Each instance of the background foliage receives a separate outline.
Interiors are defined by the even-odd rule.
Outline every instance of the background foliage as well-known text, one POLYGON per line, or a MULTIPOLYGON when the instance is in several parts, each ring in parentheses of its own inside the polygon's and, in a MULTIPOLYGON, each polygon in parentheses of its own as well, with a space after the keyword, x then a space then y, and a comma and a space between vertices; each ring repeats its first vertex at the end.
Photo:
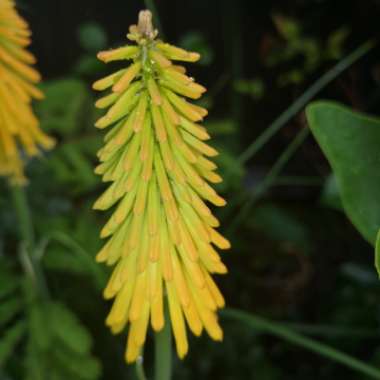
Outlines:
MULTIPOLYGON (((378 115, 380 100, 378 48, 373 49, 332 77, 315 97, 338 101, 347 107, 327 102, 308 106, 307 117, 316 140, 310 135, 303 107, 292 113, 290 108, 322 75, 365 41, 377 38, 380 2, 376 0, 218 1, 183 1, 157 0, 155 4, 165 37, 181 46, 202 53, 201 63, 188 68, 195 78, 210 90, 202 103, 211 110, 206 125, 220 154, 218 164, 225 180, 219 189, 229 202, 226 208, 218 211, 224 231, 232 241, 233 249, 223 256, 231 272, 218 280, 230 307, 282 323, 280 331, 273 325, 246 323, 227 311, 221 317, 225 332, 224 344, 216 344, 206 338, 191 338, 191 352, 184 361, 174 360, 174 378, 289 380, 380 377, 378 373, 359 374, 344 366, 333 351, 322 357, 317 341, 341 350, 374 367, 380 366, 380 286, 373 262, 373 247, 364 240, 348 218, 373 245, 379 225, 378 200, 379 120, 366 118, 352 110, 378 115), (260 138, 277 116, 286 111, 276 135, 264 146, 260 138), (312 347, 299 343, 281 331, 295 332, 312 341, 312 347), (256 144, 255 156, 246 153, 252 142, 256 144)), ((101 298, 101 290, 107 278, 105 269, 95 264, 93 258, 101 244, 98 233, 107 216, 91 211, 91 205, 104 186, 93 173, 95 154, 101 143, 101 136, 92 126, 97 117, 90 82, 108 72, 95 58, 97 50, 122 43, 128 26, 135 21, 138 10, 145 6, 143 1, 78 1, 19 0, 17 5, 34 30, 33 50, 39 59, 39 66, 45 80, 42 86, 47 98, 34 106, 44 130, 56 136, 59 143, 54 151, 28 165, 29 186, 26 190, 30 203, 44 282, 30 268, 24 246, 18 245, 17 222, 6 181, 0 182, 0 379, 18 380, 67 379, 131 379, 135 369, 124 366, 124 337, 112 337, 103 322, 109 307, 101 298)), ((145 354, 145 365, 148 378, 152 375, 153 353, 150 339, 145 354)))

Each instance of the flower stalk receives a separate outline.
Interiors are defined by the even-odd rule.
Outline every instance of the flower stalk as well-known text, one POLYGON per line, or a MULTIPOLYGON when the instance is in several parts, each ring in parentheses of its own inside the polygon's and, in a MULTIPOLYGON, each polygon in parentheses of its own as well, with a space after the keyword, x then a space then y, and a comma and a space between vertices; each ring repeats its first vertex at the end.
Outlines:
MULTIPOLYGON (((132 363, 141 355, 149 323, 159 336, 156 342, 167 363, 170 356, 168 325, 171 325, 178 355, 182 359, 188 351, 187 326, 198 337, 204 329, 214 340, 221 341, 223 336, 216 311, 224 306, 224 299, 210 274, 216 273, 223 274, 228 271, 215 248, 228 249, 231 244, 215 229, 220 226, 207 203, 223 207, 226 202, 215 191, 210 184, 221 182, 221 178, 216 172, 217 166, 210 160, 219 153, 205 142, 210 138, 205 127, 200 124, 207 114, 207 110, 189 101, 199 99, 206 89, 186 73, 186 68, 175 61, 194 62, 201 58, 197 52, 189 52, 159 40, 157 30, 153 27, 151 11, 141 11, 137 25, 131 25, 127 38, 133 43, 116 49, 100 52, 97 58, 106 63, 117 61, 131 61, 129 66, 95 82, 93 87, 96 91, 109 91, 95 103, 98 108, 107 109, 105 115, 94 124, 98 129, 109 129, 104 138, 104 145, 98 153, 100 163, 95 170, 109 186, 94 205, 94 209, 105 210, 115 206, 113 213, 101 232, 101 237, 108 239, 97 256, 97 260, 115 268, 104 292, 105 299, 115 299, 106 323, 113 333, 119 333, 129 324, 126 361, 132 363), (164 315, 164 297, 168 304, 168 315, 164 315)), ((170 376, 170 366, 166 366, 162 376, 170 376)))
POLYGON ((48 298, 48 290, 45 278, 38 257, 36 257, 36 248, 35 243, 33 223, 31 214, 24 186, 16 185, 10 185, 10 193, 12 198, 14 209, 17 219, 19 230, 20 241, 19 248, 20 259, 25 273, 30 277, 38 290, 38 293, 45 298, 48 298))
MULTIPOLYGON (((172 372, 172 337, 171 330, 169 324, 165 324, 162 330, 155 334, 155 380, 170 380, 172 372)), ((165 307, 165 319, 169 319, 167 304, 165 307)))

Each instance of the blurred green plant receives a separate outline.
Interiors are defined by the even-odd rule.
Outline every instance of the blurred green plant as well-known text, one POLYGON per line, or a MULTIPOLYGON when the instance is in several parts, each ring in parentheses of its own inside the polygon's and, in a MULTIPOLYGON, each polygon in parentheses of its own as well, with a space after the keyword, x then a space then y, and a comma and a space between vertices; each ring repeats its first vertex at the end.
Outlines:
POLYGON ((79 76, 89 76, 94 75, 103 69, 102 65, 99 62, 96 57, 97 52, 106 48, 108 44, 108 38, 102 26, 94 21, 89 21, 81 24, 77 32, 79 44, 83 51, 83 53, 76 63, 73 69, 74 73, 79 76))
MULTIPOLYGON (((54 189, 67 189, 64 203, 58 198, 41 199, 44 207, 40 208, 38 213, 34 210, 31 216, 23 189, 11 189, 13 196, 20 241, 15 250, 19 252, 19 263, 13 259, 18 255, 5 255, 0 266, 0 284, 4 284, 0 293, 0 358, 1 376, 7 375, 17 379, 34 380, 50 379, 55 380, 73 378, 80 380, 92 380, 99 379, 101 372, 100 361, 92 355, 93 340, 87 329, 69 308, 61 301, 52 298, 47 284, 47 277, 60 271, 66 277, 71 274, 85 276, 93 282, 95 288, 99 289, 104 286, 105 274, 93 261, 94 252, 99 248, 100 241, 94 238, 93 227, 94 221, 89 218, 90 213, 82 212, 83 218, 75 218, 78 208, 67 196, 70 192, 74 197, 92 190, 95 185, 92 160, 100 139, 93 139, 88 133, 95 118, 92 109, 92 97, 85 83, 81 79, 68 78, 47 82, 41 86, 46 96, 45 100, 35 107, 43 128, 56 136, 61 143, 41 165, 31 164, 33 182, 28 186, 37 188, 43 183, 47 184, 47 191, 54 189), (46 224, 46 211, 50 209, 50 222, 46 224), (51 181, 46 183, 46 176, 51 176, 51 181), (85 250, 79 242, 85 242, 85 250)), ((31 190, 30 194, 41 196, 41 192, 31 190)), ((89 210, 89 204, 85 204, 85 210, 89 210)))
POLYGON ((29 255, 25 253, 26 248, 19 248, 23 250, 20 254, 20 259, 24 267, 24 274, 16 274, 9 261, 1 260, 0 279, 1 288, 0 297, 1 304, 0 311, 0 328, 3 332, 0 337, 0 366, 3 372, 13 377, 14 373, 26 380, 51 379, 55 380, 73 378, 80 380, 94 380, 99 378, 101 371, 99 362, 91 353, 93 344, 91 336, 86 329, 73 313, 62 303, 50 300, 44 291, 40 291, 36 272, 29 255))
POLYGON ((201 57, 198 63, 205 66, 210 65, 213 61, 214 57, 214 53, 211 47, 208 43, 204 35, 197 31, 189 31, 181 37, 179 41, 179 45, 186 50, 191 51, 195 51, 199 53, 201 57))
POLYGON ((93 99, 85 82, 78 79, 63 79, 44 83, 42 88, 46 96, 45 100, 36 105, 36 111, 41 121, 41 128, 57 136, 61 140, 61 144, 53 151, 47 163, 52 173, 60 183, 64 183, 73 193, 80 193, 91 189, 97 182, 96 177, 93 172, 93 156, 101 144, 101 138, 91 133, 91 127, 96 117, 96 113, 93 109, 92 104, 93 99))
POLYGON ((243 79, 237 80, 234 84, 234 88, 238 93, 246 95, 250 95, 252 99, 257 101, 263 97, 265 93, 266 88, 265 83, 261 78, 256 78, 251 80, 243 79))
POLYGON ((317 38, 304 35, 302 25, 298 20, 279 14, 274 14, 273 20, 278 32, 284 42, 275 44, 269 53, 265 60, 265 64, 270 67, 277 66, 288 62, 292 62, 299 57, 303 58, 301 65, 293 64, 289 70, 282 73, 278 76, 277 80, 279 87, 291 84, 300 84, 306 77, 306 76, 316 70, 322 63, 332 60, 339 60, 343 55, 343 46, 349 34, 349 29, 344 26, 337 29, 330 33, 325 43, 317 38))

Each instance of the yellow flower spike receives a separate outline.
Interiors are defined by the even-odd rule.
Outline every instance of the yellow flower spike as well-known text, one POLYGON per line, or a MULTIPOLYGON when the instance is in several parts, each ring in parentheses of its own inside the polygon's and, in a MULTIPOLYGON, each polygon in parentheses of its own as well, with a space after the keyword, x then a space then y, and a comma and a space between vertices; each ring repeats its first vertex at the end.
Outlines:
POLYGON ((217 151, 205 143, 210 137, 205 128, 197 123, 207 115, 207 110, 193 104, 184 98, 197 99, 207 90, 187 75, 184 67, 172 64, 172 60, 195 62, 200 56, 157 40, 157 32, 152 28, 150 11, 142 11, 139 15, 139 23, 130 27, 127 37, 136 44, 98 53, 101 61, 131 60, 130 66, 95 82, 93 86, 94 90, 109 91, 95 103, 98 108, 108 108, 106 114, 95 124, 99 128, 111 128, 104 140, 106 145, 97 153, 101 162, 95 170, 106 181, 113 182, 95 203, 94 208, 104 210, 116 205, 114 212, 101 232, 101 237, 109 239, 97 256, 97 261, 116 266, 103 295, 108 299, 115 298, 106 323, 115 334, 130 326, 125 357, 128 362, 134 362, 141 353, 146 337, 149 321, 154 331, 159 332, 167 322, 171 324, 179 357, 183 358, 188 350, 186 326, 198 337, 204 329, 214 340, 222 340, 223 333, 218 323, 217 310, 224 306, 224 299, 210 273, 225 274, 227 270, 213 246, 226 250, 231 244, 214 229, 220 225, 205 202, 209 201, 220 207, 226 203, 207 183, 219 183, 222 177, 215 173, 216 165, 207 158, 217 155, 217 151), (167 296, 169 315, 164 317, 164 300, 167 296))
POLYGON ((40 152, 38 146, 44 149, 51 149, 54 145, 54 140, 46 135, 39 129, 37 120, 33 113, 30 103, 34 99, 43 99, 43 94, 35 85, 40 79, 40 74, 30 66, 36 62, 35 57, 24 48, 30 44, 30 38, 31 33, 27 24, 16 11, 14 0, 1 0, 0 5, 0 175, 9 177, 11 182, 15 184, 24 184, 26 180, 24 173, 24 164, 18 147, 22 147, 27 156, 37 156, 40 152))

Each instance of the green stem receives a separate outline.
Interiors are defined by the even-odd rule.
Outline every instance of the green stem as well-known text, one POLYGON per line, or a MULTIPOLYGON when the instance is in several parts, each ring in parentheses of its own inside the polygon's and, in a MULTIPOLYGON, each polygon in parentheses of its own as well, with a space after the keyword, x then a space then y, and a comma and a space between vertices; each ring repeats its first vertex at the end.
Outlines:
POLYGON ((319 342, 297 333, 279 323, 276 323, 254 315, 249 314, 239 310, 229 309, 223 311, 223 315, 229 318, 234 319, 245 324, 258 331, 274 335, 287 341, 294 344, 337 362, 345 366, 375 379, 380 379, 380 370, 361 361, 328 345, 319 342))
POLYGON ((20 257, 25 273, 32 279, 39 291, 44 297, 48 298, 48 290, 43 272, 38 258, 36 254, 34 231, 31 214, 26 195, 25 190, 22 186, 13 185, 10 188, 15 212, 17 217, 21 241, 20 246, 20 257))
POLYGON ((34 232, 32 220, 30 210, 28 205, 27 198, 25 193, 25 189, 21 186, 13 185, 11 188, 11 194, 13 202, 15 212, 18 220, 20 235, 23 242, 28 250, 33 250, 34 246, 34 232))
POLYGON ((138 380, 147 380, 144 369, 143 363, 144 361, 142 356, 140 356, 136 361, 135 367, 136 371, 136 376, 138 380))
POLYGON ((267 174, 263 180, 255 189, 253 193, 250 197, 246 202, 240 211, 237 215, 232 221, 227 231, 228 235, 232 234, 248 214, 252 207, 265 191, 269 189, 275 182, 279 174, 298 148, 303 142, 309 134, 309 130, 310 129, 306 128, 301 129, 293 140, 283 152, 279 157, 267 174))
POLYGON ((331 338, 341 338, 353 340, 364 339, 374 340, 378 340, 380 336, 380 331, 373 329, 366 329, 347 327, 336 326, 326 325, 317 325, 297 323, 281 323, 285 327, 303 334, 331 338))
POLYGON ((375 46, 375 42, 370 40, 361 45, 351 53, 323 75, 312 85, 289 107, 257 138, 244 150, 234 164, 230 168, 229 170, 236 170, 250 159, 283 127, 287 124, 289 120, 302 110, 309 101, 332 81, 359 59, 371 50, 375 46))
POLYGON ((170 323, 170 319, 167 306, 165 308, 165 324, 162 330, 155 334, 155 380, 171 380, 172 365, 171 330, 170 323))

